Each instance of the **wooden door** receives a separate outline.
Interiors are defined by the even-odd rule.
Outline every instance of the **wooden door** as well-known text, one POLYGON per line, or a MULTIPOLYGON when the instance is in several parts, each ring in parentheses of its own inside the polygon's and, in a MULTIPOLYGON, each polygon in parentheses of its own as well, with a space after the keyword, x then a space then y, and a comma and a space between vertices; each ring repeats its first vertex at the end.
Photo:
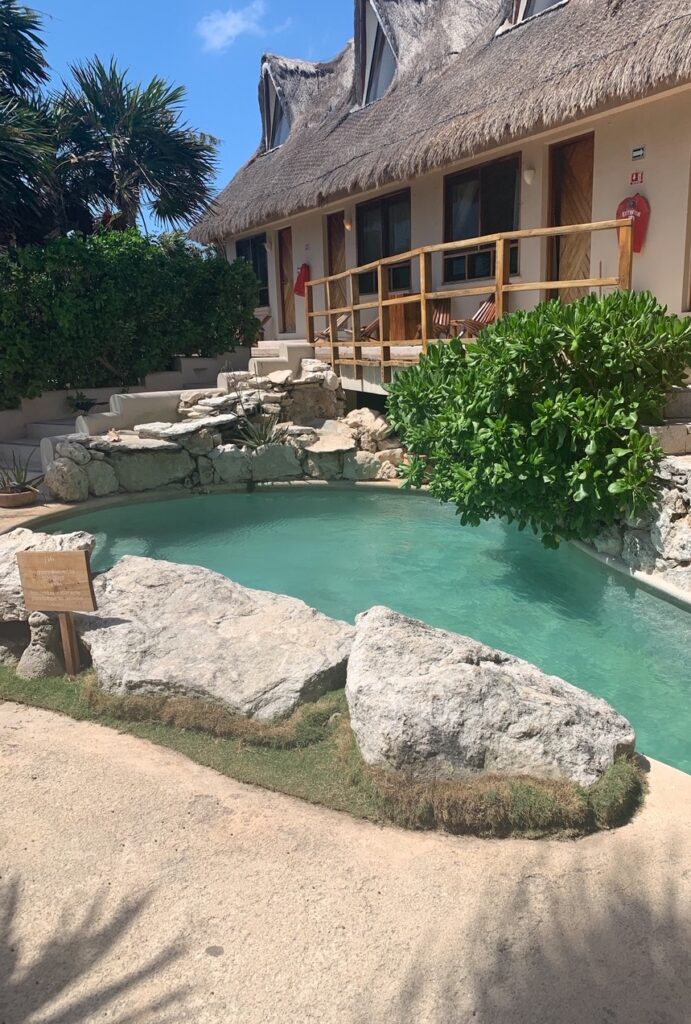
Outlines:
MULTIPOLYGON (((552 147, 551 155, 552 225, 557 226, 572 224, 590 223, 592 219, 593 178, 594 168, 594 137, 592 134, 552 147)), ((591 234, 564 236, 554 239, 551 257, 551 280, 585 279, 591 277, 591 234)), ((556 292, 564 302, 570 302, 587 293, 588 289, 572 288, 556 292)))
MULTIPOLYGON (((327 216, 328 275, 340 274, 346 270, 346 238, 344 212, 340 211, 327 216)), ((347 303, 346 279, 342 279, 331 284, 331 308, 343 308, 347 303)))
POLYGON ((280 230, 278 234, 279 254, 280 291, 281 313, 281 332, 286 333, 294 333, 296 329, 294 283, 293 277, 294 273, 293 259, 292 228, 285 228, 280 230))

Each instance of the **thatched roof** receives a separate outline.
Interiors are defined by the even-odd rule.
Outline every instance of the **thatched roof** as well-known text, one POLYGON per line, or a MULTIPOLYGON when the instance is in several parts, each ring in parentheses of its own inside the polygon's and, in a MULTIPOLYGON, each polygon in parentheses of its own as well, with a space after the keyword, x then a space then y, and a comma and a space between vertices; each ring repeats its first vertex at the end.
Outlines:
POLYGON ((513 8, 513 0, 373 0, 399 61, 393 86, 385 97, 365 108, 355 109, 355 61, 352 41, 332 62, 310 63, 267 55, 263 60, 289 115, 292 131, 282 147, 267 153, 262 146, 227 186, 193 232, 195 239, 209 243, 352 194, 402 181, 547 127, 560 125, 607 107, 691 80, 691 0, 571 0, 504 33, 495 34, 513 8))

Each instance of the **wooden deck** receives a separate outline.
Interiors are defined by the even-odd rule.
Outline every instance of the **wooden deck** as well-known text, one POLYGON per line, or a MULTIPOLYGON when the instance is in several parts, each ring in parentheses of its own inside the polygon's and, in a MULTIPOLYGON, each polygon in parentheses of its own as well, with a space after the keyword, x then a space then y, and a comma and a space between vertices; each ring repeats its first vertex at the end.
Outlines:
POLYGON ((521 292, 556 292, 608 288, 627 290, 631 288, 633 256, 633 220, 624 219, 563 226, 519 230, 423 247, 308 282, 306 289, 307 340, 318 350, 327 350, 334 369, 353 366, 356 379, 362 379, 364 367, 379 366, 382 383, 390 382, 393 368, 415 364, 430 342, 439 340, 433 331, 434 302, 470 297, 486 298, 493 293, 497 319, 507 313, 509 296, 521 292), (546 246, 558 237, 616 231, 619 258, 617 276, 564 280, 510 280, 510 245, 523 239, 544 239, 546 246), (435 290, 433 286, 432 261, 435 254, 461 253, 479 247, 494 247, 494 275, 479 284, 435 290), (389 287, 389 267, 418 262, 419 292, 392 296, 389 287), (408 304, 415 305, 419 326, 417 339, 395 337, 395 325, 411 322, 403 309, 408 304), (359 279, 364 272, 375 272, 377 281, 376 296, 361 302, 359 279), (370 310, 377 322, 377 338, 363 334, 362 314, 370 310), (332 303, 333 292, 342 299, 344 282, 349 300, 345 305, 332 303))

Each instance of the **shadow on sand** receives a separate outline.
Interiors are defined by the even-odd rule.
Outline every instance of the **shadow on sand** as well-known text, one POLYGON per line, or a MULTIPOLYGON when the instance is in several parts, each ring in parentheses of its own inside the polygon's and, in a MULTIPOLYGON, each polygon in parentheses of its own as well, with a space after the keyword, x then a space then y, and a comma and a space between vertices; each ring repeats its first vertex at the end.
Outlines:
POLYGON ((87 906, 74 911, 63 911, 54 934, 27 960, 14 934, 22 906, 22 886, 17 878, 5 882, 0 892, 0 1024, 26 1024, 37 1019, 43 1024, 84 1024, 103 1018, 114 1024, 134 1024, 149 1019, 165 1024, 168 1010, 178 999, 180 992, 172 989, 159 999, 141 1003, 135 1012, 118 1015, 118 1006, 122 998, 157 972, 174 962, 185 952, 182 943, 170 945, 132 972, 110 967, 106 970, 99 965, 102 960, 118 957, 115 948, 134 925, 148 902, 148 896, 129 900, 109 916, 103 910, 104 899, 97 897, 87 906))
POLYGON ((657 897, 650 896, 646 882, 654 876, 656 868, 635 862, 623 872, 604 865, 586 867, 575 859, 572 874, 556 878, 544 856, 523 879, 484 879, 481 897, 467 929, 450 937, 443 925, 445 914, 440 907, 440 929, 425 934, 393 1000, 358 1017, 358 1022, 401 1024, 685 1024, 691 1020, 691 911, 688 898, 688 879, 682 869, 678 880, 653 889, 657 897))

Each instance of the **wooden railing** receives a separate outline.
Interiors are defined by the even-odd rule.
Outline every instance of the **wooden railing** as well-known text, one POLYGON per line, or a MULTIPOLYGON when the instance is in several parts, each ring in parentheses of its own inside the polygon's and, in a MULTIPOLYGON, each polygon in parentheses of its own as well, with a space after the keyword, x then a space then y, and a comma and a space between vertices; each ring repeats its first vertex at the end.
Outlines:
POLYGON ((391 380, 391 368, 417 362, 417 356, 392 358, 391 348, 415 345, 424 353, 429 342, 438 340, 431 336, 430 304, 435 300, 487 296, 493 290, 498 320, 507 310, 507 296, 517 292, 605 288, 631 289, 633 246, 633 220, 622 219, 576 225, 519 230, 427 246, 308 282, 306 289, 307 339, 315 347, 330 348, 333 367, 354 366, 356 377, 362 377, 363 366, 380 366, 382 383, 391 380), (557 237, 604 232, 618 232, 618 272, 616 277, 593 277, 584 279, 510 282, 510 252, 512 243, 525 239, 553 239, 557 237), (435 253, 452 254, 480 248, 495 246, 494 276, 468 287, 446 287, 442 290, 433 290, 432 258, 435 253), (403 304, 417 304, 419 311, 419 336, 416 340, 391 338, 390 321, 391 308, 403 304), (419 261, 419 291, 413 294, 390 295, 389 268, 410 262, 419 261), (377 296, 369 301, 360 301, 360 275, 368 272, 377 274, 377 296), (378 322, 378 339, 362 337, 362 312, 375 311, 378 322), (331 292, 333 283, 346 281, 349 300, 345 305, 333 305, 331 292), (315 309, 315 290, 324 288, 324 305, 315 309), (379 359, 363 359, 362 349, 379 350, 379 359), (327 329, 320 335, 315 322, 321 318, 327 329), (347 347, 353 352, 346 357, 341 356, 340 349, 347 347), (339 330, 348 332, 348 338, 339 338, 339 330))

